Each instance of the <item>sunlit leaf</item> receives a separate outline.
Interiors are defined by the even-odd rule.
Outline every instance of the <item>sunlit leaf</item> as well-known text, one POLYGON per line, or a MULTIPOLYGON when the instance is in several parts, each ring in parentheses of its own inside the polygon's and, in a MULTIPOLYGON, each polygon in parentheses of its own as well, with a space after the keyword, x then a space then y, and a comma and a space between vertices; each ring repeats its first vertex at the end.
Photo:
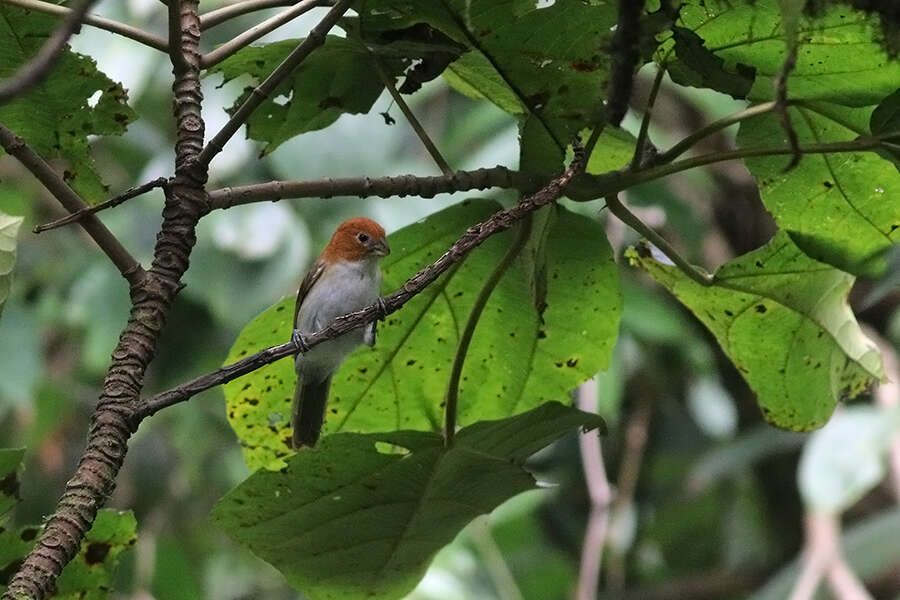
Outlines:
POLYGON ((883 375, 879 352, 861 331, 845 299, 854 281, 852 276, 811 259, 797 248, 786 233, 780 231, 768 245, 724 264, 716 273, 716 283, 708 288, 698 284, 676 268, 652 258, 647 248, 629 251, 628 258, 667 288, 705 324, 755 392, 763 414, 769 422, 784 428, 803 431, 821 427, 827 420, 839 400, 856 396, 883 375))
POLYGON ((552 402, 526 413, 499 421, 477 423, 459 431, 452 446, 446 447, 439 433, 404 431, 380 434, 337 434, 324 438, 315 449, 306 449, 291 457, 281 471, 258 471, 220 501, 213 511, 212 519, 234 538, 280 570, 290 583, 312 599, 399 599, 421 579, 433 555, 477 515, 488 513, 511 496, 535 487, 533 478, 520 466, 528 456, 578 427, 591 428, 602 426, 600 418, 552 402), (407 448, 407 454, 377 451, 377 441, 407 448))
POLYGON ((0 315, 9 295, 12 278, 12 273, 16 258, 17 234, 23 220, 22 217, 11 216, 0 212, 0 315))

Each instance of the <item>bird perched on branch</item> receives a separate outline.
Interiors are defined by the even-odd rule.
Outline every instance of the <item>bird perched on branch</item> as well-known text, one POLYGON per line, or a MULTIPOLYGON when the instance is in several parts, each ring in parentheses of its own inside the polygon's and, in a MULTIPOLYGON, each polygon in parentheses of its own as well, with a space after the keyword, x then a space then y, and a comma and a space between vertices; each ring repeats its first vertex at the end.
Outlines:
MULTIPOLYGON (((318 259, 310 268, 299 288, 294 313, 294 341, 302 351, 306 347, 303 336, 320 330, 336 317, 359 310, 379 300, 382 275, 377 261, 390 253, 384 230, 378 223, 366 218, 353 218, 341 223, 318 259)), ((314 446, 320 436, 332 377, 348 354, 361 344, 374 345, 376 322, 352 331, 337 338, 325 341, 297 355, 294 363, 298 379, 292 405, 293 447, 314 446)))

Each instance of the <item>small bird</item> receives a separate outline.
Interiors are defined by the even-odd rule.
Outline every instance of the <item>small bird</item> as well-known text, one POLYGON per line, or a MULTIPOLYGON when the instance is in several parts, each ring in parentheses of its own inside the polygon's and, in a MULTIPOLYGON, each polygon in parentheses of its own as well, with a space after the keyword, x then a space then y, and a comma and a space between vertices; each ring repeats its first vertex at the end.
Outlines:
MULTIPOLYGON (((377 261, 390 253, 383 228, 373 220, 366 218, 352 218, 342 222, 319 257, 309 270, 299 288, 294 313, 294 341, 300 348, 304 348, 303 336, 320 330, 336 317, 359 310, 379 300, 382 275, 377 261)), ((321 343, 295 357, 295 368, 298 378, 292 405, 293 448, 315 445, 320 435, 332 377, 348 354, 362 343, 372 346, 375 342, 375 321, 365 327, 321 343)))

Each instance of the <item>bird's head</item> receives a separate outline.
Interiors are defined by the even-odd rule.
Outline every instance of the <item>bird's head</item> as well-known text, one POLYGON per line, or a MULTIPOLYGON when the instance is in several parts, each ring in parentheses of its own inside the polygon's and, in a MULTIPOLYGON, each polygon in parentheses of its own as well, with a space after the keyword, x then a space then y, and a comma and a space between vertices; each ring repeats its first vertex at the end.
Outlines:
POLYGON ((390 249, 386 241, 384 228, 371 219, 361 217, 347 219, 338 227, 324 252, 325 258, 336 260, 355 261, 382 257, 390 254, 390 249))

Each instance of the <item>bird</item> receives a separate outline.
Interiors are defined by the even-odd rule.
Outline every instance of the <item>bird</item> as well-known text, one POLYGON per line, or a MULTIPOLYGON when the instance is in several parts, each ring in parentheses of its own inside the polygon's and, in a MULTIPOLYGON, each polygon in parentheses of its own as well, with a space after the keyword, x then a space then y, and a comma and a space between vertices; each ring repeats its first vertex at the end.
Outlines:
POLYGON ((380 296, 382 275, 378 260, 391 253, 383 227, 371 219, 356 216, 340 224, 319 257, 310 267, 298 290, 294 313, 292 338, 300 350, 295 359, 297 379, 292 408, 292 444, 295 449, 315 446, 322 430, 332 377, 347 356, 361 344, 375 345, 376 322, 319 344, 312 348, 306 348, 303 336, 318 331, 330 323, 336 317, 362 309, 373 303, 379 303, 383 319, 384 303, 380 296))

